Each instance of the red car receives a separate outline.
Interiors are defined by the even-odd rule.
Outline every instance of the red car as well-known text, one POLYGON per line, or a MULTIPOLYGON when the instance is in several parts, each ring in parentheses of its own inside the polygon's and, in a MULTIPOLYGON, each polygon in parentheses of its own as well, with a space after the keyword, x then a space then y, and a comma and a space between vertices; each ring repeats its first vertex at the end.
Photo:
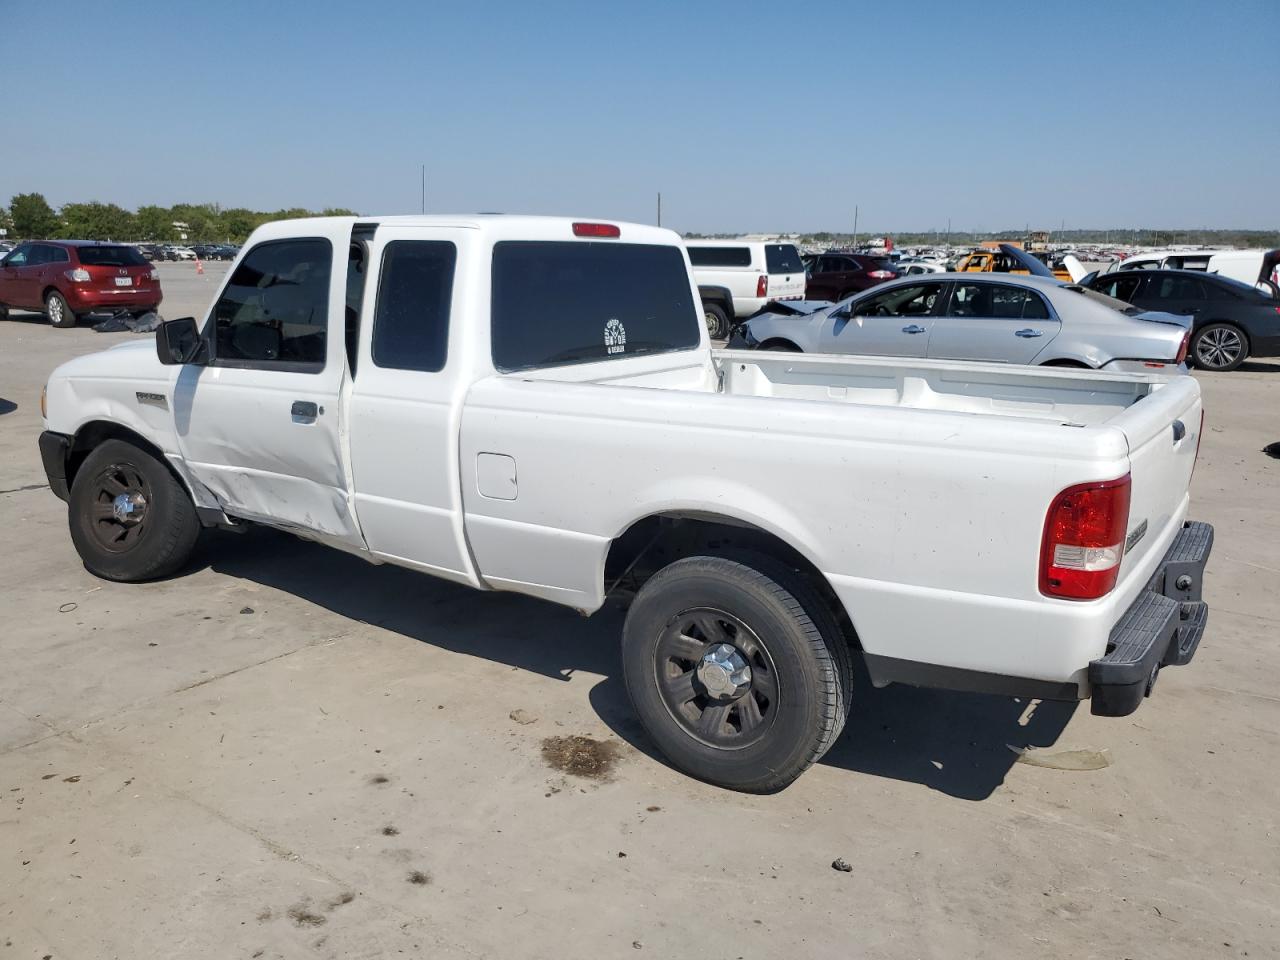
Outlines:
POLYGON ((6 319, 10 308, 43 311, 54 327, 73 327, 78 317, 92 312, 125 310, 135 315, 155 310, 163 298, 158 273, 135 247, 106 242, 72 241, 30 241, 22 243, 0 261, 0 319, 6 319))

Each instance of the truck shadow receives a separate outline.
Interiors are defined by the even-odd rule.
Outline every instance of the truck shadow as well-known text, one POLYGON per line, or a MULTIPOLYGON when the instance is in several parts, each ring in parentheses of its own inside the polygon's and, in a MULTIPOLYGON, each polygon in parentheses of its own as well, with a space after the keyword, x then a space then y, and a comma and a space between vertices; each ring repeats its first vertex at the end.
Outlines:
MULTIPOLYGON (((658 762, 663 762, 635 717, 622 680, 619 645, 623 611, 612 603, 589 619, 553 604, 509 593, 480 594, 469 588, 389 565, 378 567, 356 557, 264 528, 253 528, 243 534, 207 536, 198 554, 200 563, 221 574, 250 581, 292 594, 354 621, 370 624, 445 650, 483 658, 566 683, 581 672, 605 678, 594 683, 587 696, 598 717, 621 739, 658 762)), ((859 665, 855 679, 854 704, 843 735, 821 762, 835 768, 920 784, 958 798, 982 801, 997 788, 1018 756, 1010 747, 1047 746, 1056 741, 1078 705, 1045 702, 1034 705, 1010 698, 891 686, 876 690, 859 665)))

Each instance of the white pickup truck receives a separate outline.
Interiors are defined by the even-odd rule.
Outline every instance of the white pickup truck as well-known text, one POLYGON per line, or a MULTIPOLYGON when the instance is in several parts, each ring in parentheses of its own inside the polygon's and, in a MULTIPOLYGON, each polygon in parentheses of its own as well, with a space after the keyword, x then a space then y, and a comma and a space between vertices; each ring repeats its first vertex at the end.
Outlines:
POLYGON ((843 728, 859 658, 877 685, 900 682, 1041 698, 1091 699, 1095 713, 1123 715, 1139 706, 1161 666, 1188 662, 1208 616, 1199 591, 1213 529, 1185 519, 1202 418, 1196 379, 935 361, 711 351, 686 253, 677 234, 647 226, 547 218, 469 216, 311 219, 266 224, 248 240, 204 320, 168 320, 155 337, 67 361, 50 376, 40 450, 52 490, 69 503, 70 534, 88 570, 109 580, 138 581, 174 574, 189 558, 201 528, 259 523, 481 589, 523 592, 591 614, 612 595, 629 604, 622 640, 626 687, 649 734, 675 766, 707 781, 750 792, 781 789, 821 756, 843 728))

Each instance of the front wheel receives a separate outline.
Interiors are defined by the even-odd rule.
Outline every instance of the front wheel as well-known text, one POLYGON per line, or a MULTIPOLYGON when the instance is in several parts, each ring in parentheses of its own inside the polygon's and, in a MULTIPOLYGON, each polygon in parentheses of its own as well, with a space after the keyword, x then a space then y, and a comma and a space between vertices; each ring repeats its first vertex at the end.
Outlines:
POLYGON ((72 540, 87 570, 97 576, 113 581, 138 582, 160 578, 176 572, 190 557, 201 529, 194 506, 186 490, 163 463, 147 452, 125 441, 107 440, 92 451, 76 473, 69 496, 69 523, 72 540))
POLYGON ((1230 324, 1222 323, 1209 323, 1196 332, 1191 340, 1190 351, 1196 366, 1202 369, 1224 372, 1234 370, 1240 366, 1248 356, 1249 350, 1247 339, 1240 329, 1230 324))
POLYGON ((655 574, 641 589, 628 614, 623 634, 623 671, 628 692, 645 729, 674 766, 699 779, 735 790, 765 793, 783 789, 828 750, 843 728, 851 697, 851 650, 832 612, 797 573, 765 557, 696 556, 676 561, 655 574))
POLYGON ((704 304, 704 318, 710 339, 726 339, 729 334, 729 319, 723 308, 715 304, 704 304))
POLYGON ((52 326, 58 328, 67 328, 74 327, 76 323, 76 316, 61 293, 55 291, 51 291, 45 301, 45 312, 52 326))

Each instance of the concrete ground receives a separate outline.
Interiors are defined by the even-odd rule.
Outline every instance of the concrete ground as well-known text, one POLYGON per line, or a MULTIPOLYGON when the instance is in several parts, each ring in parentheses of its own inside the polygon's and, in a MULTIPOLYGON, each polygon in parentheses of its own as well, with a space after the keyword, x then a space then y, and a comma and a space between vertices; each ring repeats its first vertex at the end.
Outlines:
MULTIPOLYGON (((836 749, 781 795, 740 796, 691 781, 662 764, 633 721, 619 677, 617 611, 585 620, 565 609, 508 595, 484 595, 266 531, 208 536, 189 571, 166 582, 131 587, 99 581, 82 570, 67 535, 64 505, 47 491, 35 448, 41 383, 61 360, 135 336, 56 329, 20 315, 0 328, 0 614, 0 958, 546 957, 1183 958, 1275 956, 1280 948, 1280 656, 1273 638, 1280 619, 1280 464, 1260 451, 1279 438, 1280 363, 1257 362, 1234 374, 1201 376, 1210 420, 1194 481, 1194 515, 1218 528, 1206 592, 1213 610, 1209 632, 1193 665, 1163 673, 1154 697, 1129 719, 1092 718, 1087 708, 859 684, 854 713, 836 749), (549 738, 575 736, 603 742, 576 776, 549 738), (1010 747, 1042 746, 1050 767, 1018 762, 1010 747)), ((220 266, 164 265, 165 315, 202 314, 220 266)))

